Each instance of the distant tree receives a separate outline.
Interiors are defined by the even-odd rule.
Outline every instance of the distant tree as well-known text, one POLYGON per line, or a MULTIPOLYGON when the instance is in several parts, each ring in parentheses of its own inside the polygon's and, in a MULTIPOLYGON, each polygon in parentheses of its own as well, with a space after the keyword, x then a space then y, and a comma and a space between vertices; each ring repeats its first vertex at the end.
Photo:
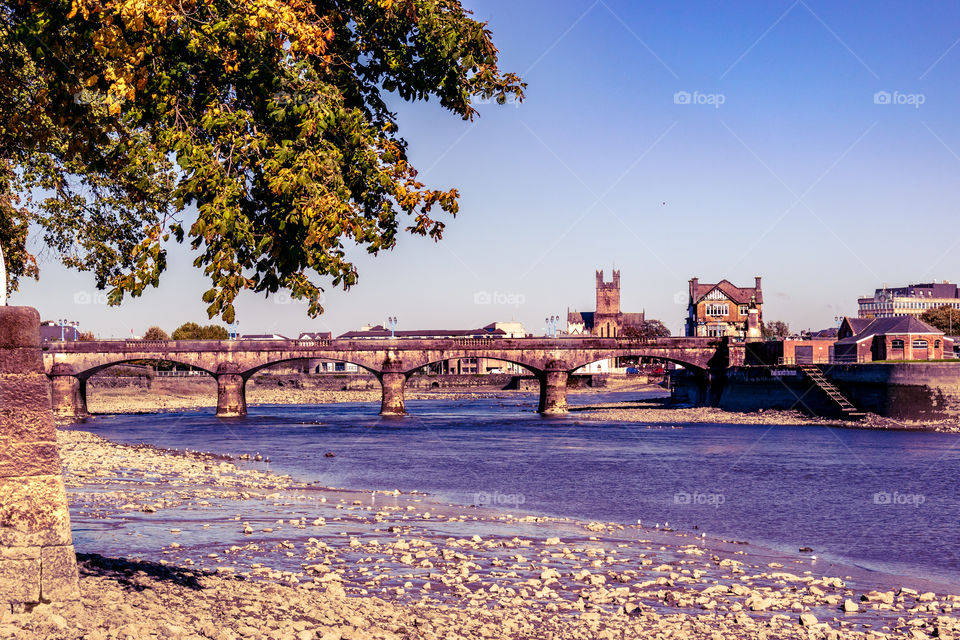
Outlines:
POLYGON ((201 326, 193 322, 186 322, 175 330, 172 335, 172 340, 224 340, 229 339, 229 333, 227 329, 221 326, 215 325, 211 325, 201 326))
POLYGON ((784 338, 790 335, 790 331, 788 323, 781 321, 774 321, 769 323, 764 323, 762 327, 762 335, 765 337, 780 338, 784 338))
POLYGON ((640 325, 630 325, 623 328, 622 336, 630 338, 646 338, 669 337, 671 334, 670 330, 660 321, 655 319, 646 320, 640 325))
POLYGON ((150 326, 146 331, 144 335, 144 340, 170 340, 170 336, 162 329, 156 326, 150 326))
POLYGON ((78 332, 76 340, 79 341, 95 341, 96 337, 93 332, 78 332))
POLYGON ((956 331, 960 330, 960 311, 949 306, 945 305, 939 307, 925 310, 921 315, 920 319, 948 335, 952 335, 956 331))

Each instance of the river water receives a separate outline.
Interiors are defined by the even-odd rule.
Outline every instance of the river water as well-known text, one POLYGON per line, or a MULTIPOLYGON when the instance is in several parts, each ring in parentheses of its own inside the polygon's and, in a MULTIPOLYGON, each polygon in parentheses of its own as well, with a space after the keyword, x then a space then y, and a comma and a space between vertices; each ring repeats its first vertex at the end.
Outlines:
MULTIPOLYGON (((209 410, 97 417, 79 427, 116 441, 228 454, 259 453, 270 458, 272 470, 326 486, 427 492, 440 501, 491 506, 539 514, 691 530, 793 553, 806 546, 821 558, 868 569, 960 585, 960 437, 951 434, 759 425, 654 425, 587 421, 574 414, 549 419, 535 414, 535 396, 514 396, 504 399, 428 400, 408 402, 409 417, 380 419, 377 403, 348 403, 313 406, 253 406, 247 419, 219 420, 209 410)), ((584 402, 636 399, 637 393, 581 397, 584 402)))

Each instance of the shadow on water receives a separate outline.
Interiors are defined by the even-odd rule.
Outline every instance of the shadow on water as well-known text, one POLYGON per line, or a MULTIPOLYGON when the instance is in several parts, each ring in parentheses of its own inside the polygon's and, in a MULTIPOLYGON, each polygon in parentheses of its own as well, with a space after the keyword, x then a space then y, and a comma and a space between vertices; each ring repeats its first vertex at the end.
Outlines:
POLYGON ((202 590, 203 588, 198 579, 198 573, 202 575, 206 573, 169 566, 147 561, 134 561, 121 558, 109 558, 96 554, 86 554, 78 553, 77 557, 79 570, 81 577, 102 577, 111 579, 126 588, 139 592, 151 588, 134 580, 137 574, 144 574, 155 580, 166 582, 192 590, 202 590))

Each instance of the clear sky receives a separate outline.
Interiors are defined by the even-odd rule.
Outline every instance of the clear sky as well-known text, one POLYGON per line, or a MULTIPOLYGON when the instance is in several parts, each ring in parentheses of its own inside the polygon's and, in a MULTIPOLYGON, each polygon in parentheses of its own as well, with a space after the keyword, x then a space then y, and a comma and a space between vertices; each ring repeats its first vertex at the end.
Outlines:
MULTIPOLYGON (((245 293, 237 306, 240 332, 296 335, 302 330, 332 330, 335 334, 396 315, 401 328, 473 328, 497 320, 522 320, 529 331, 542 332, 545 316, 594 308, 594 270, 621 269, 623 311, 643 311, 680 333, 685 312, 687 283, 690 277, 750 286, 755 275, 763 276, 766 320, 785 320, 795 329, 831 327, 837 314, 856 314, 856 298, 886 284, 960 279, 956 217, 960 187, 960 82, 960 4, 945 2, 858 2, 814 0, 643 2, 631 0, 468 0, 464 3, 491 26, 504 69, 519 72, 530 85, 523 105, 483 105, 480 119, 468 124, 431 103, 396 104, 414 163, 429 186, 461 189, 461 211, 440 243, 407 235, 394 251, 372 259, 358 252, 359 283, 347 293, 327 288, 325 315, 309 320, 304 306, 245 293)), ((26 281, 10 303, 36 306, 45 319, 69 318, 105 337, 139 334, 152 323, 171 331, 183 321, 206 321, 203 276, 192 269, 190 250, 175 246, 161 287, 118 308, 106 308, 89 275, 73 273, 45 259, 40 282, 26 281)))

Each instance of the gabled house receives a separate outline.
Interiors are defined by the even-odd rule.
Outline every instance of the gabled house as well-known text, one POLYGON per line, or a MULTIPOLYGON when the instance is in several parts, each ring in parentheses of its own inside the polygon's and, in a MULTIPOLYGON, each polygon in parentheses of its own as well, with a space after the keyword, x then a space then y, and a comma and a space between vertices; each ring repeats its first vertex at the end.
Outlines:
POLYGON ((689 336, 698 336, 747 338, 761 337, 763 296, 760 277, 756 277, 754 288, 738 287, 725 279, 715 284, 700 283, 698 278, 694 278, 689 281, 689 298, 685 334, 689 336))
POLYGON ((944 352, 953 353, 953 342, 943 332, 912 316, 901 316, 871 319, 859 318, 844 318, 838 334, 840 338, 834 345, 834 361, 838 363, 856 363, 895 360, 938 360, 944 358, 944 352))

